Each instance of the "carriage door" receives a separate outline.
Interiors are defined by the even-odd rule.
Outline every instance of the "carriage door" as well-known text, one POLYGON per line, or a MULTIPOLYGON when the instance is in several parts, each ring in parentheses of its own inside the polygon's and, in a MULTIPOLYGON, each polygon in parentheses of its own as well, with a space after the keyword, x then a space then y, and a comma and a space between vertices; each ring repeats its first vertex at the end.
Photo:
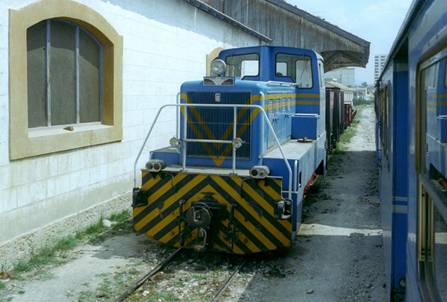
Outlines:
POLYGON ((447 178, 445 158, 446 143, 441 135, 445 129, 443 109, 446 105, 443 98, 447 97, 445 60, 438 61, 430 60, 422 65, 419 75, 419 85, 417 113, 418 120, 416 129, 417 137, 418 202, 418 266, 419 278, 423 300, 432 301, 447 301, 447 178))

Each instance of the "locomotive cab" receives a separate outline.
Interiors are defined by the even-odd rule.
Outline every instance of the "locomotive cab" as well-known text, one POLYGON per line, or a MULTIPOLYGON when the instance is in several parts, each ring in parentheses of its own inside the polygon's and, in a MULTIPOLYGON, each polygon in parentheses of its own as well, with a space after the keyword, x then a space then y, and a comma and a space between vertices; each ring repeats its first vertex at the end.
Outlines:
POLYGON ((212 74, 199 81, 186 82, 181 87, 177 110, 176 135, 170 139, 168 147, 152 151, 148 162, 142 172, 142 185, 134 190, 134 228, 164 244, 179 247, 187 247, 243 254, 269 251, 290 247, 301 220, 301 204, 306 184, 312 181, 314 173, 324 171, 326 155, 325 114, 325 93, 321 77, 323 62, 321 56, 311 50, 294 48, 262 46, 223 50, 211 65, 212 74))

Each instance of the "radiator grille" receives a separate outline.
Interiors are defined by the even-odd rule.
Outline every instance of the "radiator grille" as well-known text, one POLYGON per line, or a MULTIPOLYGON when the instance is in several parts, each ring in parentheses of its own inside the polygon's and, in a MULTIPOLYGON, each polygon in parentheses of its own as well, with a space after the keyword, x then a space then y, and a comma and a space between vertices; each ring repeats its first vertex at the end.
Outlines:
MULTIPOLYGON (((233 108, 188 108, 188 125, 187 132, 188 138, 205 139, 232 140, 233 135, 233 108)), ((250 93, 221 93, 220 102, 216 103, 214 92, 192 92, 187 94, 189 103, 197 104, 249 104, 250 100, 250 93)), ((237 158, 250 158, 250 141, 251 109, 244 109, 238 108, 237 137, 240 137, 244 142, 241 148, 237 149, 237 158)), ((187 154, 197 156, 231 157, 232 153, 232 144, 202 143, 188 143, 187 154)))

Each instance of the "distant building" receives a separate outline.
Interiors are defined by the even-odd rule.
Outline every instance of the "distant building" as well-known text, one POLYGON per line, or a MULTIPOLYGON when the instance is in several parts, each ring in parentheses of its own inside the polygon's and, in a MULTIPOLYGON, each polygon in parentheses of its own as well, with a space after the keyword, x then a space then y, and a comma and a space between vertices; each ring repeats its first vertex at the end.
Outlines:
POLYGON ((326 87, 333 88, 337 88, 344 92, 344 104, 348 104, 353 105, 354 95, 354 93, 355 89, 349 87, 338 82, 332 81, 327 81, 326 83, 326 87))
POLYGON ((386 55, 375 55, 374 58, 374 80, 377 81, 384 67, 386 60, 386 55))
POLYGON ((325 73, 324 77, 326 81, 330 81, 340 83, 347 86, 355 86, 355 69, 353 68, 340 68, 342 69, 338 69, 325 73))
POLYGON ((373 91, 374 87, 364 86, 358 86, 353 89, 354 95, 354 99, 358 101, 372 101, 374 97, 373 91))

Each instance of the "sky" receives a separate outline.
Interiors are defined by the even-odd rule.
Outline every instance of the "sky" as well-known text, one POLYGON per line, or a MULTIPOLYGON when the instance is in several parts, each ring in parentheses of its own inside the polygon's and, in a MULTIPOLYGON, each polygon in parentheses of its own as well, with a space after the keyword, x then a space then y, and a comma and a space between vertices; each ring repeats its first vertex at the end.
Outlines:
POLYGON ((374 80, 373 57, 377 54, 388 54, 403 21, 410 7, 412 0, 285 0, 288 2, 314 15, 318 16, 339 27, 358 36, 363 39, 371 42, 369 63, 366 68, 356 68, 355 74, 357 83, 367 82, 372 84, 374 80))

